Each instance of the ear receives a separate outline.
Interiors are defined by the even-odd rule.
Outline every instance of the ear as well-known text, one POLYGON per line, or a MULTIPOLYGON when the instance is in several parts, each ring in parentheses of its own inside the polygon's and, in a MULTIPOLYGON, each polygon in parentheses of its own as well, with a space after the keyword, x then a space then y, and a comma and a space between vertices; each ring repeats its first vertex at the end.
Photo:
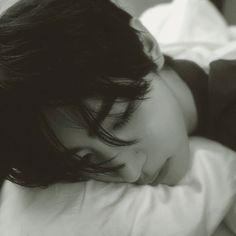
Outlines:
POLYGON ((141 42, 142 42, 144 47, 144 51, 152 60, 156 62, 158 66, 158 70, 160 70, 163 68, 164 62, 164 58, 161 52, 158 44, 156 40, 147 29, 140 21, 140 20, 136 18, 132 18, 130 22, 130 24, 133 28, 137 30, 139 34, 138 33, 141 42))

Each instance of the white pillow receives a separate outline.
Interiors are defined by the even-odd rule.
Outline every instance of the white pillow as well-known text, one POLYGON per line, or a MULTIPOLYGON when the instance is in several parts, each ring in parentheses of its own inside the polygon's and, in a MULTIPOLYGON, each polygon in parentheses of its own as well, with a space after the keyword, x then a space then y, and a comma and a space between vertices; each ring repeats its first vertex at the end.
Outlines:
POLYGON ((192 168, 187 175, 178 186, 172 187, 161 185, 155 187, 147 186, 137 186, 129 184, 104 183, 93 181, 71 184, 57 184, 45 189, 35 188, 31 189, 18 186, 6 181, 1 191, 0 230, 0 236, 55 236, 90 236, 94 235, 99 236, 144 236, 154 236, 158 235, 169 236, 212 235, 224 217, 227 211, 232 204, 235 197, 236 189, 236 153, 216 143, 204 139, 194 138, 191 143, 192 168))

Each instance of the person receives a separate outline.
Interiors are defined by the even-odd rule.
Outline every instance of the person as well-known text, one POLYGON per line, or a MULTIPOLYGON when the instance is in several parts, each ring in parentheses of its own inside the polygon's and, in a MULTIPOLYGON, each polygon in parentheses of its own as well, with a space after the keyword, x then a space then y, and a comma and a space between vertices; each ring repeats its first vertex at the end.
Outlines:
MULTIPOLYGON (((19 1, 1 16, 0 29, 1 54, 0 59, 2 71, 6 76, 1 76, 1 148, 3 158, 1 168, 2 179, 7 178, 14 182, 30 186, 43 186, 58 182, 83 180, 89 178, 105 181, 117 181, 144 184, 159 182, 174 185, 183 177, 189 167, 189 155, 188 134, 216 137, 223 134, 221 130, 213 135, 206 135, 206 129, 215 119, 210 122, 205 118, 207 111, 207 75, 194 63, 186 61, 175 61, 167 57, 163 58, 156 41, 137 19, 133 19, 129 14, 107 1, 100 1, 82 1, 76 2, 50 1, 34 2, 19 1), (62 13, 51 18, 55 10, 62 13), (72 14, 66 14, 68 9, 72 14)), ((222 142, 232 148, 236 148, 228 142, 222 142)), ((215 127, 226 127, 218 124, 215 127)))
POLYGON ((1 98, 2 102, 1 109, 2 151, 4 158, 1 172, 3 177, 20 184, 31 186, 43 186, 57 182, 82 180, 88 178, 144 184, 153 183, 163 168, 170 168, 168 179, 162 181, 168 184, 175 184, 182 178, 189 166, 188 138, 187 133, 194 128, 196 121, 196 113, 192 96, 186 85, 169 69, 163 68, 163 58, 155 41, 137 19, 131 19, 130 15, 108 1, 82 1, 76 2, 52 1, 35 2, 19 1, 2 15, 0 24, 1 32, 1 67, 4 75, 1 80, 1 98), (177 94, 173 94, 171 83, 168 83, 162 78, 176 76, 175 82, 181 87, 177 94), (54 11, 62 12, 51 19, 54 11), (132 114, 133 120, 126 124, 132 114), (72 10, 71 14, 66 14, 68 9, 72 10), (129 160, 124 159, 128 154, 129 160), (190 102, 185 104, 185 99, 190 102))
POLYGON ((0 18, 0 63, 1 67, 0 92, 1 165, 0 170, 2 180, 6 179, 23 186, 33 187, 48 186, 56 183, 85 181, 91 179, 107 182, 130 183, 138 185, 154 185, 163 184, 175 187, 184 177, 191 167, 189 135, 200 135, 218 139, 219 132, 213 135, 216 129, 210 132, 206 120, 206 106, 208 102, 207 75, 196 64, 186 61, 178 61, 162 55, 157 43, 140 22, 108 0, 74 0, 27 1, 21 0, 7 10, 0 18))

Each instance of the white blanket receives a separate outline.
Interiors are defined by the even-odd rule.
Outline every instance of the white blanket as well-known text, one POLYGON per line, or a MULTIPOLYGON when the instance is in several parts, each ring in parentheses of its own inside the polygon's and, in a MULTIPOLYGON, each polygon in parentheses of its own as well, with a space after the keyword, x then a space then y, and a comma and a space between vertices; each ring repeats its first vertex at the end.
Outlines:
MULTIPOLYGON (((123 184, 105 183, 93 181, 71 184, 57 184, 45 189, 30 189, 18 186, 6 181, 1 191, 0 224, 0 236, 95 236, 154 236, 158 235, 165 236, 203 236, 212 235, 233 203, 236 191, 236 153, 216 143, 199 138, 193 138, 191 142, 192 169, 181 183, 175 187, 160 185, 156 187, 146 186, 136 186, 129 184, 123 184)), ((234 216, 229 216, 234 220, 234 216)))
POLYGON ((212 3, 207 0, 174 0, 173 2, 166 4, 161 4, 146 11, 140 18, 142 22, 151 32, 159 43, 162 51, 169 55, 179 59, 189 59, 194 61, 204 68, 206 71, 208 68, 209 62, 220 58, 229 59, 236 59, 236 26, 229 26, 225 20, 212 3))
MULTIPOLYGON (((192 168, 186 177, 178 186, 172 187, 161 185, 156 187, 146 186, 136 186, 128 184, 117 184, 92 181, 72 184, 57 184, 45 189, 32 189, 21 187, 5 181, 0 194, 0 236, 7 236, 119 236, 157 236, 206 236, 210 235, 219 236, 233 235, 226 227, 236 231, 235 226, 236 205, 234 201, 236 192, 236 154, 228 149, 208 140, 196 138, 191 140, 192 168), (224 219, 227 224, 219 224, 224 219)), ((207 69, 209 61, 220 57, 229 58, 235 58, 236 45, 235 28, 228 26, 212 5, 205 0, 176 0, 171 4, 163 5, 148 11, 143 15, 142 19, 159 41, 164 52, 177 58, 183 58, 192 59, 207 69), (199 27, 192 27, 193 23, 199 27)), ((16 0, 0 0, 1 3, 11 3, 16 0)), ((8 5, 0 4, 0 13, 8 5)))

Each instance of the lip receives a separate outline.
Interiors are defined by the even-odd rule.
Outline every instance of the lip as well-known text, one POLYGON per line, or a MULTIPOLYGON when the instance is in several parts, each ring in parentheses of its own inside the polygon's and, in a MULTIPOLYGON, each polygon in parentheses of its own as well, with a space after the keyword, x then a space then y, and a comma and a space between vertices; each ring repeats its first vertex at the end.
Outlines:
POLYGON ((148 184, 151 185, 155 186, 156 185, 160 183, 162 179, 166 176, 168 172, 168 168, 170 159, 170 156, 164 163, 162 166, 155 174, 151 179, 147 177, 144 175, 141 176, 136 183, 142 185, 148 184))

